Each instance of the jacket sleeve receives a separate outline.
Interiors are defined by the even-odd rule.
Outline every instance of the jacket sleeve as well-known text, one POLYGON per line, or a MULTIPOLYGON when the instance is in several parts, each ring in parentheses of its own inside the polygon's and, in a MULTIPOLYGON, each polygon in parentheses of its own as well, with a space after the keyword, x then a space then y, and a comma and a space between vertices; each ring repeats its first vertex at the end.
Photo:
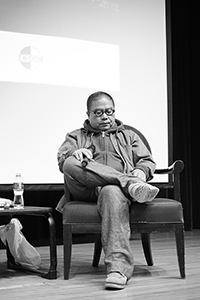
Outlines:
POLYGON ((141 169, 146 175, 147 180, 151 180, 153 178, 153 174, 155 170, 156 166, 156 164, 151 153, 147 148, 146 146, 137 134, 134 134, 134 140, 132 144, 133 157, 134 163, 134 169, 141 169))
POLYGON ((63 174, 63 166, 65 159, 72 155, 74 151, 78 149, 78 140, 77 136, 78 132, 77 131, 73 131, 73 132, 67 134, 64 141, 58 150, 57 156, 58 164, 60 170, 63 174))

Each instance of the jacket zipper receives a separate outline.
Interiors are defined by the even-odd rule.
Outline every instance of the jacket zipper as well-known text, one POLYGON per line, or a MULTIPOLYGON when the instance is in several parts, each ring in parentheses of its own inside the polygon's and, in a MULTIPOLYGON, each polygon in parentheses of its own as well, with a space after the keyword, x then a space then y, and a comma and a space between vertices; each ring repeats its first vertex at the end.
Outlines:
MULTIPOLYGON (((105 138, 105 133, 106 132, 102 131, 102 138, 104 139, 103 144, 104 142, 104 148, 106 151, 106 144, 105 146, 106 141, 107 140, 103 138, 105 138)), ((107 154, 104 154, 104 164, 107 165, 107 154)))

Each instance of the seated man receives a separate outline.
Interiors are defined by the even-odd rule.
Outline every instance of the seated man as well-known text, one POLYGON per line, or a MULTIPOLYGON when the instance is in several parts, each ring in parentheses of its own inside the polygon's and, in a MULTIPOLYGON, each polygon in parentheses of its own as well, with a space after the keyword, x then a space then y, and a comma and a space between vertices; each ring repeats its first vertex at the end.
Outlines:
POLYGON ((105 255, 105 263, 107 270, 107 275, 105 287, 109 289, 121 289, 125 287, 133 272, 134 266, 133 258, 130 243, 129 206, 133 200, 141 203, 152 201, 157 194, 159 190, 146 182, 152 178, 155 168, 155 163, 151 154, 139 137, 134 131, 125 127, 121 121, 115 119, 115 106, 113 98, 108 94, 104 92, 97 92, 89 96, 87 103, 87 114, 88 118, 84 123, 83 128, 76 130, 67 134, 65 140, 59 149, 58 154, 58 162, 60 171, 64 173, 65 183, 74 199, 81 201, 96 201, 98 210, 102 219, 102 244, 105 255))

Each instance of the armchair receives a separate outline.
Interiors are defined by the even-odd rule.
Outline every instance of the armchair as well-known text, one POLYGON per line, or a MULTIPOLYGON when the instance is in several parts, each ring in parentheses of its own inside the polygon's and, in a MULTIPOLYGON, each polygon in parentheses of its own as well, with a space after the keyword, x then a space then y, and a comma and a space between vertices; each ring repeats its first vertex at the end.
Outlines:
MULTIPOLYGON (((168 232, 173 231, 175 234, 178 262, 180 274, 181 278, 185 278, 184 230, 183 209, 181 202, 180 187, 180 172, 183 170, 184 166, 183 161, 177 160, 172 165, 165 169, 157 169, 154 174, 169 174, 169 182, 154 183, 156 186, 167 191, 172 189, 173 197, 169 198, 167 197, 159 198, 159 194, 152 202, 142 204, 135 202, 130 205, 130 225, 132 234, 136 232, 141 234, 141 238, 143 249, 147 264, 152 267, 153 261, 151 249, 150 236, 151 232, 168 232)), ((88 203, 71 200, 71 195, 67 189, 65 194, 61 199, 57 208, 63 215, 63 236, 64 258, 64 279, 69 279, 73 238, 73 234, 95 234, 96 238, 92 265, 95 267, 98 266, 102 248, 101 241, 101 219, 95 203, 88 203)), ((131 127, 140 137, 143 141, 148 149, 151 151, 148 142, 141 132, 136 129, 131 127)))

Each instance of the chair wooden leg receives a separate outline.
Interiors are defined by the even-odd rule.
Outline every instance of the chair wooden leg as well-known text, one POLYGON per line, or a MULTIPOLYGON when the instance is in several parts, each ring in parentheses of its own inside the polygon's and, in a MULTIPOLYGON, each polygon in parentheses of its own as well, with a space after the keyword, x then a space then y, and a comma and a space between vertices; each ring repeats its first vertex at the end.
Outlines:
POLYGON ((50 267, 48 273, 43 275, 42 277, 49 279, 57 279, 57 257, 56 240, 56 234, 55 223, 52 215, 50 213, 47 218, 48 219, 49 227, 49 233, 50 251, 50 267))
POLYGON ((65 225, 64 223, 63 228, 63 238, 64 256, 64 279, 69 279, 70 268, 71 264, 71 260, 72 244, 72 235, 71 226, 69 225, 65 225))
POLYGON ((94 251, 93 260, 92 266, 95 267, 97 267, 99 263, 100 258, 102 249, 101 236, 101 234, 97 234, 97 238, 96 238, 94 251))
POLYGON ((153 266, 153 261, 151 249, 150 236, 150 234, 148 233, 141 233, 141 237, 143 249, 146 261, 148 265, 149 266, 153 266))
POLYGON ((181 278, 185 278, 185 252, 184 235, 184 227, 181 223, 181 225, 176 225, 175 230, 176 246, 177 250, 177 254, 179 267, 181 278))

